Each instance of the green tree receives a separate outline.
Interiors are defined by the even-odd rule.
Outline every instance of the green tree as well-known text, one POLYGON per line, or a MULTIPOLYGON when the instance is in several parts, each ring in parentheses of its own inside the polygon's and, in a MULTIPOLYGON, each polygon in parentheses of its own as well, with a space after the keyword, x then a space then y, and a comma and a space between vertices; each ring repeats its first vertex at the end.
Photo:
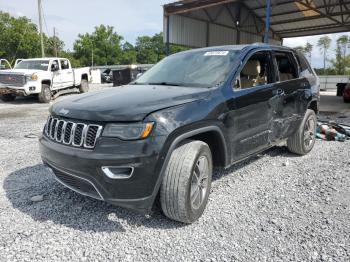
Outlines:
POLYGON ((108 65, 119 64, 122 59, 122 51, 121 42, 123 39, 123 37, 117 34, 112 26, 99 25, 101 26, 95 27, 95 32, 91 33, 79 34, 77 39, 74 44, 73 48, 75 53, 75 57, 80 61, 81 65, 86 66, 91 65, 93 60, 95 65, 108 65))
POLYGON ((308 42, 307 42, 304 48, 305 54, 305 56, 306 54, 309 60, 310 65, 312 60, 312 55, 313 45, 308 42))
POLYGON ((347 52, 348 46, 350 42, 350 38, 345 35, 341 35, 337 40, 337 45, 335 50, 336 54, 335 59, 332 59, 331 62, 336 74, 342 75, 346 74, 347 70, 350 66, 349 59, 350 61, 350 56, 347 56, 347 52))
POLYGON ((45 34, 44 37, 44 41, 45 51, 45 55, 48 57, 53 56, 60 56, 64 48, 64 42, 61 40, 56 36, 48 37, 45 34), (57 55, 56 54, 57 51, 57 55))
POLYGON ((129 42, 125 42, 122 46, 122 51, 123 51, 121 63, 124 64, 133 64, 137 63, 137 51, 136 51, 134 46, 130 43, 129 42))
POLYGON ((139 36, 136 40, 135 48, 137 52, 137 62, 141 64, 153 64, 159 61, 158 58, 159 58, 159 54, 157 54, 155 50, 154 41, 152 41, 152 37, 148 36, 139 36))
POLYGON ((331 43, 331 39, 327 36, 324 36, 318 39, 317 45, 320 49, 323 54, 323 62, 324 74, 326 71, 326 67, 327 53, 330 47, 331 43))
POLYGON ((16 58, 25 58, 36 57, 40 56, 40 37, 36 25, 29 20, 28 18, 24 17, 20 17, 16 18, 9 15, 11 14, 5 13, 0 11, 0 56, 8 59, 12 64, 16 58))
MULTIPOLYGON (((141 64, 152 64, 156 63, 162 59, 166 56, 166 48, 165 44, 163 40, 163 33, 161 32, 151 37, 149 36, 142 36, 138 37, 136 41, 135 48, 137 52, 137 62, 141 64)), ((174 45, 170 45, 170 52, 171 54, 186 50, 189 48, 174 45)))

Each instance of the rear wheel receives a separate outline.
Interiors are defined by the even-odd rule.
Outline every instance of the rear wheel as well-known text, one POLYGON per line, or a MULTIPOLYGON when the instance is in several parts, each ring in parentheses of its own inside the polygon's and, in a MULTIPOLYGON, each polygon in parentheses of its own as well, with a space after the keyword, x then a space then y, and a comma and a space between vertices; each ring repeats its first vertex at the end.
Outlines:
POLYGON ((44 103, 49 103, 51 100, 52 94, 51 96, 51 91, 49 85, 46 84, 42 84, 41 92, 40 92, 38 96, 39 102, 44 103))
POLYGON ((203 213, 207 203, 211 185, 213 164, 212 163, 212 157, 210 149, 208 145, 201 141, 191 141, 181 146, 180 146, 173 151, 165 172, 165 176, 162 183, 160 191, 160 200, 162 209, 165 215, 170 218, 185 223, 191 223, 197 220, 203 213))
POLYGON ((79 88, 80 93, 85 93, 89 91, 89 85, 87 80, 86 79, 82 79, 79 88))
POLYGON ((346 99, 344 96, 343 99, 344 103, 350 103, 350 99, 346 99))
POLYGON ((1 95, 0 98, 2 100, 5 102, 10 102, 15 100, 16 96, 17 95, 11 94, 3 94, 5 95, 1 95))
POLYGON ((316 137, 316 132, 317 120, 316 115, 314 111, 310 109, 308 109, 300 126, 296 132, 288 139, 287 144, 288 150, 293 153, 301 155, 304 155, 310 152, 314 146, 315 141, 316 137))

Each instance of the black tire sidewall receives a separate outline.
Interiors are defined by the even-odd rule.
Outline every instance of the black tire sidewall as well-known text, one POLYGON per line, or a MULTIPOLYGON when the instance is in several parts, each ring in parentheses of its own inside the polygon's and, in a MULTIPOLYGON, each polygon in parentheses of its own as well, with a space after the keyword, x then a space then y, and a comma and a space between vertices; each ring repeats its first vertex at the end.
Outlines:
POLYGON ((42 87, 41 93, 39 95, 39 101, 42 103, 49 103, 51 100, 51 91, 49 86, 45 84, 43 84, 42 87), (50 94, 49 97, 47 96, 46 95, 46 94, 50 94))
POLYGON ((85 93, 88 92, 89 88, 89 85, 87 80, 83 79, 82 78, 81 83, 79 89, 79 90, 81 93, 85 93))
POLYGON ((315 138, 313 139, 312 146, 308 148, 305 148, 304 139, 304 132, 306 123, 311 117, 314 118, 315 125, 314 136, 316 136, 316 133, 317 119, 315 114, 314 111, 310 110, 307 110, 306 114, 303 120, 303 124, 301 126, 300 132, 301 132, 300 136, 302 140, 301 143, 302 148, 305 154, 309 153, 313 148, 315 143, 315 138))
POLYGON ((192 164, 191 173, 189 177, 187 186, 186 191, 186 210, 187 216, 189 221, 192 222, 198 219, 203 213, 206 207, 208 200, 211 188, 212 176, 213 168, 212 157, 211 152, 209 146, 202 145, 197 152, 193 162, 192 164), (206 156, 208 160, 209 175, 208 176, 208 185, 205 197, 201 206, 197 209, 193 209, 192 207, 190 195, 191 191, 191 184, 192 178, 194 174, 194 169, 198 160, 201 156, 206 156))

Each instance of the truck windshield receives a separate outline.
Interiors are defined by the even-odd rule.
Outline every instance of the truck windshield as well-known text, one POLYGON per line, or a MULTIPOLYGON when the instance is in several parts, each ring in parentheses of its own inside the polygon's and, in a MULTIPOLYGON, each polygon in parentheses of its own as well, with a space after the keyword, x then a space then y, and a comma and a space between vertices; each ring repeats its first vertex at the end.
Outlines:
POLYGON ((23 60, 17 64, 14 69, 29 69, 42 70, 47 71, 48 69, 49 61, 47 60, 23 60))
POLYGON ((165 58, 139 77, 133 84, 144 84, 184 86, 193 87, 213 87, 223 82, 233 67, 234 62, 240 50, 217 50, 213 51, 196 51, 179 53, 165 58))

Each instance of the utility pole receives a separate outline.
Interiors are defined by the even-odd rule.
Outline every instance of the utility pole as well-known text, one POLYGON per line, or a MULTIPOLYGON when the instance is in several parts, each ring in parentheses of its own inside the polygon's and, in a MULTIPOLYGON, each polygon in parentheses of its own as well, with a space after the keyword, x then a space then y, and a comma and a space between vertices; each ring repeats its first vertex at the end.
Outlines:
POLYGON ((54 48, 54 52, 56 57, 58 57, 57 43, 56 38, 56 30, 54 26, 53 28, 53 34, 54 48))
POLYGON ((45 57, 44 46, 43 34, 42 27, 42 15, 41 0, 38 0, 38 6, 39 22, 40 35, 41 41, 41 49, 42 57, 45 57))

